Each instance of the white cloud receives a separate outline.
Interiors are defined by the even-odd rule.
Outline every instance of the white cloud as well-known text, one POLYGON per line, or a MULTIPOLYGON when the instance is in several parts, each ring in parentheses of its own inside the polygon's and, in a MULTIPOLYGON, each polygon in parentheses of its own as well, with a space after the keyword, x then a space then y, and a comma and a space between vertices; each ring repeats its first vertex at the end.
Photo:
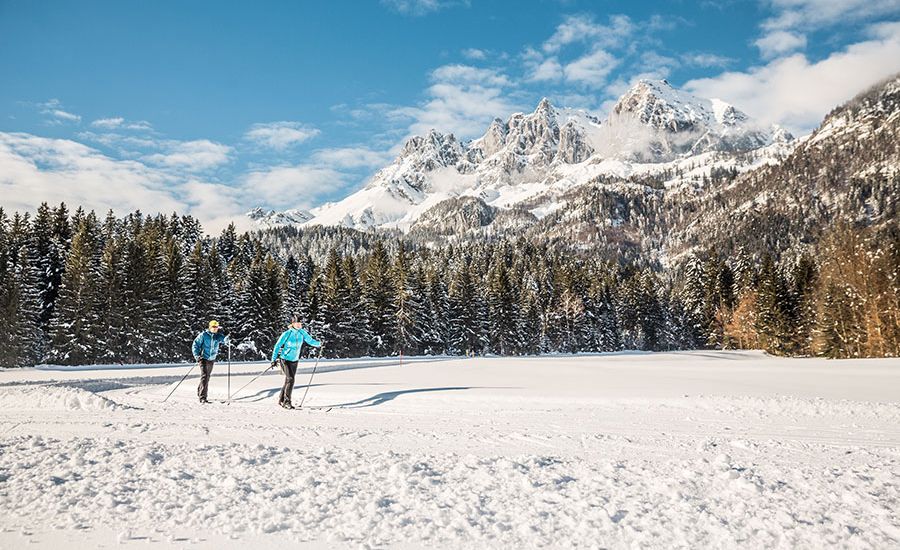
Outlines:
POLYGON ((133 149, 160 149, 161 145, 160 141, 154 138, 133 136, 114 132, 108 132, 98 133, 90 131, 85 131, 75 134, 79 139, 99 144, 108 147, 116 148, 122 154, 129 156, 137 156, 133 149))
POLYGON ((842 24, 870 21, 880 17, 900 15, 900 1, 896 0, 761 0, 762 4, 775 13, 761 23, 762 35, 755 43, 764 59, 769 59, 796 51, 806 46, 808 33, 842 24))
POLYGON ((446 82, 452 82, 462 84, 473 84, 493 86, 503 86, 509 84, 508 78, 504 75, 494 70, 474 67, 460 64, 451 64, 442 66, 434 70, 431 76, 433 81, 446 82))
POLYGON ((563 68, 556 57, 549 57, 534 66, 530 72, 529 80, 534 81, 547 81, 560 80, 563 76, 563 68))
POLYGON ((381 3, 394 11, 404 15, 415 16, 420 16, 435 12, 445 8, 460 5, 469 6, 469 0, 381 0, 381 3))
POLYGON ((590 43, 602 48, 614 46, 633 33, 636 27, 628 16, 622 15, 614 15, 609 18, 609 24, 605 25, 596 23, 592 15, 575 15, 567 17, 556 29, 554 33, 543 45, 543 50, 548 53, 556 53, 565 46, 575 43, 590 43))
POLYGON ((78 124, 81 120, 81 116, 64 110, 61 103, 58 99, 52 99, 46 102, 38 104, 38 107, 41 113, 50 117, 48 121, 51 124, 73 123, 78 124))
POLYGON ((164 142, 165 152, 145 156, 144 160, 152 164, 174 169, 185 170, 191 172, 197 172, 217 167, 229 161, 232 148, 228 146, 208 140, 196 140, 192 141, 170 141, 164 142))
POLYGON ((0 186, 3 190, 3 204, 13 210, 31 210, 44 201, 65 202, 73 206, 80 205, 102 211, 111 208, 120 212, 128 212, 134 210, 183 211, 183 203, 173 198, 168 187, 172 182, 169 176, 137 162, 114 160, 85 145, 69 140, 45 138, 23 133, 0 133, 0 186))
POLYGON ((836 24, 854 21, 862 21, 877 17, 900 14, 900 3, 896 0, 762 0, 767 5, 775 12, 774 16, 763 22, 763 29, 767 31, 795 29, 810 30, 828 27, 836 24))
POLYGON ((245 133, 244 138, 261 146, 267 147, 278 151, 283 151, 320 135, 320 130, 297 122, 280 121, 276 122, 255 124, 245 133))
POLYGON ((685 64, 691 66, 707 68, 719 68, 724 67, 734 62, 734 59, 728 57, 706 52, 704 53, 692 53, 681 55, 681 61, 685 64))
POLYGON ((348 175, 331 168, 307 164, 275 167, 249 173, 245 178, 244 185, 251 204, 257 205, 262 203, 270 205, 275 208, 309 208, 316 204, 320 199, 346 187, 348 182, 348 175))
POLYGON ((147 213, 168 213, 191 214, 201 221, 206 231, 216 233, 233 221, 242 229, 252 228, 242 214, 257 202, 249 189, 204 181, 177 171, 154 167, 138 160, 119 160, 111 158, 88 146, 71 140, 46 138, 25 133, 0 133, 0 188, 3 194, 3 206, 10 211, 33 211, 43 202, 64 202, 73 207, 80 206, 103 213, 110 208, 121 215, 137 210, 147 213))
POLYGON ((568 64, 564 67, 563 72, 567 80, 582 83, 594 87, 600 87, 604 85, 608 76, 612 70, 618 66, 619 60, 614 56, 608 52, 602 49, 598 49, 568 64))
POLYGON ((127 121, 122 117, 112 117, 106 118, 97 119, 91 122, 91 126, 106 130, 120 129, 131 130, 151 130, 152 128, 151 124, 146 121, 127 121))
POLYGON ((311 159, 318 164, 345 169, 370 168, 378 168, 384 166, 392 160, 392 153, 389 151, 376 151, 366 147, 344 147, 340 148, 321 149, 314 152, 311 159))
POLYGON ((720 98, 738 106, 762 122, 782 124, 795 133, 805 133, 819 124, 827 112, 877 81, 900 70, 900 23, 872 25, 868 30, 873 39, 853 44, 817 62, 812 62, 801 54, 794 54, 744 71, 726 72, 714 77, 689 81, 684 86, 687 90, 702 96, 720 98))
POLYGON ((408 133, 421 135, 433 129, 443 132, 451 132, 463 139, 473 137, 480 134, 494 117, 507 115, 517 109, 506 96, 505 89, 511 83, 506 76, 494 70, 461 65, 446 65, 433 71, 431 77, 433 84, 426 90, 429 97, 422 105, 414 107, 401 107, 391 111, 390 116, 411 120, 408 133))
POLYGON ((788 31, 780 30, 771 32, 756 40, 754 43, 760 51, 761 55, 766 59, 770 59, 787 53, 806 48, 807 40, 804 35, 788 31))
POLYGON ((462 55, 468 59, 475 60, 483 60, 487 58, 487 53, 483 50, 475 48, 468 48, 461 51, 462 55))

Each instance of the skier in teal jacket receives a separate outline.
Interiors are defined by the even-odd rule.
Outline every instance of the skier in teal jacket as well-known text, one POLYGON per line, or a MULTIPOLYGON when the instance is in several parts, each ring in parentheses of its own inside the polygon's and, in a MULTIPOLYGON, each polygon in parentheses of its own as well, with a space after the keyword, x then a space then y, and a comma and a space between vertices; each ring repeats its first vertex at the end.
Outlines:
POLYGON ((199 363, 201 373, 200 382, 198 388, 198 395, 200 403, 209 403, 208 398, 208 387, 215 360, 221 343, 226 343, 230 340, 224 332, 220 330, 220 324, 215 320, 211 320, 208 325, 208 329, 199 333, 195 339, 192 346, 192 353, 195 360, 199 363))
POLYGON ((282 370, 285 375, 285 381, 279 397, 279 405, 287 409, 292 409, 291 396, 301 350, 304 343, 314 347, 321 347, 322 343, 312 338, 308 332, 302 328, 302 324, 297 314, 291 314, 289 329, 281 334, 273 349, 271 360, 273 367, 278 360, 282 360, 282 370))

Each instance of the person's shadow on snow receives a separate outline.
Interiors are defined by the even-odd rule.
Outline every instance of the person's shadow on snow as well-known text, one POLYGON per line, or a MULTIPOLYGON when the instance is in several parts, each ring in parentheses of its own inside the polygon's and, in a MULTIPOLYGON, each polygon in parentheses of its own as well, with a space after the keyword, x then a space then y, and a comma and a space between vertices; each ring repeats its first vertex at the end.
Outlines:
POLYGON ((456 391, 473 389, 470 387, 438 387, 436 388, 425 388, 384 392, 365 399, 353 402, 333 405, 336 408, 363 408, 377 406, 383 404, 396 398, 401 395, 420 393, 446 391, 456 391))

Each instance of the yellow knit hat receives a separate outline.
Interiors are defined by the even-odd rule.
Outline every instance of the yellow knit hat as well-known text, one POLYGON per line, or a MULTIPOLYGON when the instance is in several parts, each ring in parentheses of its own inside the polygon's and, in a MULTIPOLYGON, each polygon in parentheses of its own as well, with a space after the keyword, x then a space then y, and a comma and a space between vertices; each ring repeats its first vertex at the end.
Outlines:
POLYGON ((218 327, 219 327, 219 325, 218 321, 214 320, 211 320, 209 323, 209 328, 218 327))

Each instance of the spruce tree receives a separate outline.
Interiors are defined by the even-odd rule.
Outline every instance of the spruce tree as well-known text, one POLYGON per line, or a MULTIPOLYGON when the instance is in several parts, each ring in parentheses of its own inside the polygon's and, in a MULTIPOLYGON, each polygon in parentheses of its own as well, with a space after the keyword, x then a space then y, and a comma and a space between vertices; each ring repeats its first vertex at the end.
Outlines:
POLYGON ((342 259, 332 247, 325 267, 320 309, 321 331, 317 336, 322 340, 329 342, 328 349, 324 352, 331 357, 348 357, 351 333, 349 310, 349 290, 347 286, 347 279, 343 271, 342 259))
POLYGON ((387 355, 395 349, 396 329, 396 306, 393 301, 394 297, 394 287, 392 283, 390 264, 387 253, 381 241, 376 241, 371 252, 365 267, 362 280, 363 298, 365 303, 373 335, 373 354, 378 355, 387 355))
POLYGON ((517 322, 519 315, 516 302, 517 292, 510 278, 506 258, 501 256, 496 258, 488 278, 487 299, 490 346, 492 352, 501 355, 511 355, 518 351, 520 340, 517 322))
POLYGON ((391 270, 391 277, 393 285, 394 324, 395 330, 394 353, 410 355, 417 354, 421 343, 422 337, 421 316, 422 318, 421 288, 413 273, 403 244, 399 243, 397 254, 391 270))
POLYGON ((343 269, 347 300, 345 311, 347 318, 346 348, 349 357, 361 357, 369 354, 372 341, 372 336, 366 308, 362 298, 362 289, 359 282, 356 264, 351 255, 349 255, 344 258, 343 269))
POLYGON ((48 358, 52 362, 71 365, 96 363, 103 355, 102 345, 103 339, 103 320, 99 318, 100 304, 101 300, 98 285, 100 278, 100 252, 98 248, 99 228, 95 217, 92 215, 82 220, 73 239, 52 320, 50 324, 51 351, 48 358))

